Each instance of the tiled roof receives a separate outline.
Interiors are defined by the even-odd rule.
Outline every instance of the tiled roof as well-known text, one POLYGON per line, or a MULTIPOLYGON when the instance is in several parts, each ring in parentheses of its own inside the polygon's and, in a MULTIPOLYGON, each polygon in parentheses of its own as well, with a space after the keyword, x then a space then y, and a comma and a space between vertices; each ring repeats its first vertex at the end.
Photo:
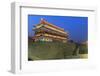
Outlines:
POLYGON ((64 31, 64 29, 52 24, 48 22, 42 18, 41 19, 40 24, 45 24, 57 29, 64 31))

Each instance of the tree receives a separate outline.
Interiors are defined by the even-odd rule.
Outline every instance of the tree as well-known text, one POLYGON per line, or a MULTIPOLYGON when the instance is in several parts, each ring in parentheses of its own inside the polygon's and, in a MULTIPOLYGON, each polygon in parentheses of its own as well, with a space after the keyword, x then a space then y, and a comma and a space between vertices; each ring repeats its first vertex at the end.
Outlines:
POLYGON ((75 43, 75 48, 73 52, 73 55, 77 55, 78 53, 80 44, 78 43, 73 42, 75 43))

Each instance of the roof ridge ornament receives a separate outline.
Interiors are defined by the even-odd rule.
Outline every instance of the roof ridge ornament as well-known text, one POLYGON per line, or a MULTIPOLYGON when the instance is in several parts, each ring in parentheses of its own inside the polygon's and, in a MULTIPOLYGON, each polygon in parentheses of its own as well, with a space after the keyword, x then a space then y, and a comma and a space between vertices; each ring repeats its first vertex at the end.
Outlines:
POLYGON ((45 22, 44 18, 41 18, 40 21, 40 23, 45 24, 46 20, 45 22))

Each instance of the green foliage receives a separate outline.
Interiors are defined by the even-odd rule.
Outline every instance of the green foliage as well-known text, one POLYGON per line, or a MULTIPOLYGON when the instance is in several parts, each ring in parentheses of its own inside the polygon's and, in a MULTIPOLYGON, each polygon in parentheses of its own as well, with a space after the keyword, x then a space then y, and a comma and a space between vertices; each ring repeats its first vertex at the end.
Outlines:
POLYGON ((87 45, 80 45, 79 48, 79 54, 88 54, 88 50, 87 45))

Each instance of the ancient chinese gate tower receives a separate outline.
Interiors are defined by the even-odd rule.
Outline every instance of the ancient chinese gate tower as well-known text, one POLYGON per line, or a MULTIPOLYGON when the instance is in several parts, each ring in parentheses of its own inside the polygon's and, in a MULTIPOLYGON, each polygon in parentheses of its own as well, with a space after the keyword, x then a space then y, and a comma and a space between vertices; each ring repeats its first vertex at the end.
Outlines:
POLYGON ((40 23, 36 25, 35 26, 33 29, 33 31, 35 31, 33 38, 34 41, 47 41, 51 42, 54 41, 67 42, 68 38, 68 33, 64 31, 64 29, 52 24, 41 18, 40 23))

